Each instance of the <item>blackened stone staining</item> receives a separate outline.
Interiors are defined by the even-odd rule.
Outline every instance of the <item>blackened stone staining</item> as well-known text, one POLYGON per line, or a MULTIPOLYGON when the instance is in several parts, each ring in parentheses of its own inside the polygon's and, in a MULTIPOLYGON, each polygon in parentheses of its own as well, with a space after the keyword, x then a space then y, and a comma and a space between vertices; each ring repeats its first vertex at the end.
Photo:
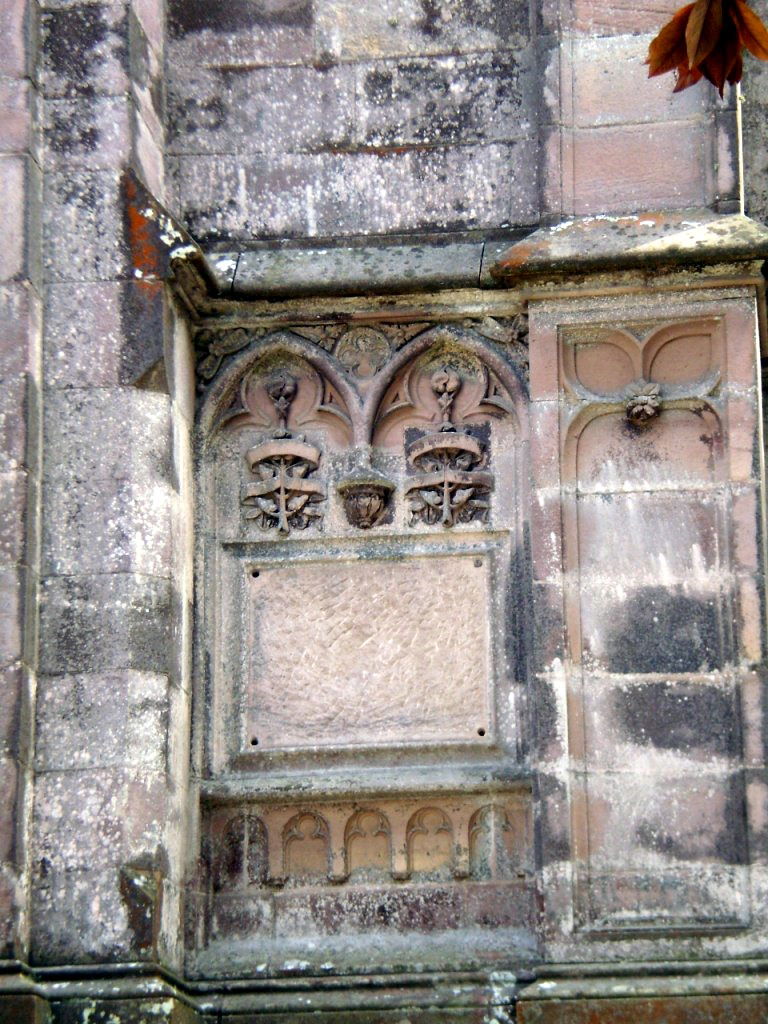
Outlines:
POLYGON ((742 773, 735 773, 729 778, 727 796, 722 826, 716 840, 715 849, 716 856, 727 864, 745 864, 749 863, 747 835, 747 819, 746 796, 742 773))
POLYGON ((212 3, 208 0, 172 0, 169 11, 169 26, 172 37, 178 38, 190 33, 201 32, 207 29, 219 33, 232 33, 266 25, 284 26, 290 28, 310 28, 313 23, 312 0, 230 0, 226 3, 212 3))
POLYGON ((95 51, 108 37, 109 27, 105 19, 103 9, 99 6, 91 4, 45 12, 42 21, 44 59, 50 71, 66 82, 66 95, 95 95, 93 83, 95 68, 104 59, 95 51))
POLYGON ((163 873, 155 868, 152 863, 152 858, 142 857, 121 867, 119 885, 120 893, 127 915, 129 928, 133 935, 133 945, 138 952, 154 951, 159 932, 162 897, 162 885, 163 873))
POLYGON ((185 137, 201 131, 216 131, 224 126, 227 122, 228 108, 218 95, 202 101, 188 98, 182 100, 172 98, 169 102, 168 131, 170 141, 176 141, 185 137))
MULTIPOLYGON (((640 846, 682 861, 699 861, 703 859, 714 858, 721 863, 735 865, 747 863, 746 821, 744 788, 740 776, 734 775, 727 781, 723 807, 717 820, 709 819, 711 826, 691 829, 689 825, 677 832, 670 831, 664 818, 643 821, 635 828, 635 836, 640 846)), ((705 803, 710 803, 713 798, 718 802, 724 797, 721 793, 708 794, 706 781, 702 781, 698 786, 697 796, 705 803)))
POLYGON ((700 683, 691 684, 663 682, 648 682, 617 691, 615 698, 619 717, 629 739, 633 742, 686 753, 695 750, 702 750, 714 756, 727 757, 738 755, 740 743, 733 696, 730 691, 700 683))
POLYGON ((392 71, 372 70, 366 75, 364 85, 366 96, 371 103, 378 106, 385 106, 394 100, 394 83, 392 71))
POLYGON ((46 141, 52 151, 61 154, 68 154, 85 151, 90 152, 96 151, 99 143, 99 132, 95 125, 87 122, 86 111, 91 112, 90 101, 83 100, 81 109, 76 117, 72 117, 70 113, 64 114, 54 110, 52 120, 45 133, 46 141))
POLYGON ((616 623, 607 642, 607 668, 617 673, 658 673, 709 672, 721 667, 723 660, 723 640, 719 612, 715 598, 695 598, 661 586, 640 588, 625 602, 619 603, 607 620, 616 623))
POLYGON ((436 0, 421 0, 421 5, 423 12, 423 17, 419 24, 419 26, 425 35, 433 38, 439 36, 442 30, 442 20, 440 3, 436 0))

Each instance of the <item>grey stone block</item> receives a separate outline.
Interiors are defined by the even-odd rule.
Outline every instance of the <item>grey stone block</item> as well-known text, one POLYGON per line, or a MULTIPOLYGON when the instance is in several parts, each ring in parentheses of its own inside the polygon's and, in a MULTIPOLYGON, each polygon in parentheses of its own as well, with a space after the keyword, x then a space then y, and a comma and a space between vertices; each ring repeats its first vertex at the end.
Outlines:
POLYGON ((47 170, 62 170, 81 167, 92 171, 120 167, 125 160, 130 148, 130 106, 126 96, 101 96, 96 95, 70 99, 48 100, 44 105, 45 166, 47 170))
POLYGON ((132 934, 128 926, 127 914, 120 895, 118 868, 102 866, 78 870, 54 870, 44 861, 40 869, 42 876, 33 883, 30 902, 32 923, 30 937, 30 958, 33 963, 52 965, 99 961, 106 962, 132 958, 132 934))
POLYGON ((35 89, 28 80, 20 78, 16 79, 5 78, 0 81, 0 152, 8 154, 21 154, 35 151, 37 139, 36 126, 34 122, 37 106, 35 89))
POLYGON ((445 0, 433 3, 425 3, 418 0, 395 0, 386 4, 361 6, 356 0, 337 0, 333 3, 319 5, 317 19, 317 48, 319 57, 348 59, 387 56, 457 53, 513 48, 520 45, 529 34, 529 9, 525 0, 445 0))
POLYGON ((371 292, 405 292, 414 290, 477 286, 483 245, 479 243, 453 243, 440 246, 434 245, 365 246, 328 249, 282 249, 245 252, 241 254, 234 284, 234 294, 247 296, 275 296, 293 294, 359 294, 371 292))
POLYGON ((382 155, 369 153, 258 157, 245 160, 221 156, 178 159, 176 188, 178 200, 185 206, 182 215, 196 238, 210 242, 225 238, 306 236, 335 237, 346 235, 421 230, 487 228, 534 223, 538 216, 538 196, 535 171, 536 141, 522 140, 513 143, 393 152, 382 155), (242 197, 242 203, 221 204, 222 193, 242 197))
POLYGON ((12 567, 0 569, 0 667, 11 665, 23 659, 24 655, 24 636, 23 632, 25 600, 28 583, 28 574, 24 566, 12 566, 12 567))
POLYGON ((21 701, 24 690, 23 681, 24 671, 20 663, 17 662, 0 669, 0 756, 16 759, 19 753, 21 701))
POLYGON ((45 97, 90 97, 94 95, 119 95, 128 87, 127 61, 128 27, 126 9, 123 5, 109 4, 81 3, 66 7, 44 10, 41 19, 41 60, 40 81, 45 97))
POLYGON ((26 471, 20 469, 8 472, 0 472, 0 566, 11 566, 23 560, 25 551, 28 475, 26 471))
POLYGON ((355 101, 355 72, 353 67, 342 66, 324 69, 300 67, 261 68, 239 71, 199 68, 172 76, 169 93, 169 147, 172 152, 247 153, 271 153, 314 150, 349 145, 353 137, 355 101))
POLYGON ((159 282, 134 281, 52 284, 45 291, 45 327, 46 341, 43 351, 43 374, 46 385, 53 388, 66 387, 84 388, 134 384, 164 356, 164 287, 159 282))
POLYGON ((3 224, 4 242, 0 256, 0 280, 7 281, 26 276, 26 260, 27 234, 25 216, 28 198, 27 181, 27 168, 28 158, 23 155, 0 155, 0 218, 3 224))
POLYGON ((25 373, 36 373, 35 356, 36 342, 40 324, 40 302, 34 290, 24 281, 15 281, 0 285, 0 381, 4 386, 22 383, 25 373))
POLYGON ((44 575, 74 575, 92 573, 120 573, 131 572, 167 578, 173 573, 174 507, 175 495, 169 483, 158 480, 151 484, 145 473, 140 473, 137 481, 126 479, 69 478, 49 479, 44 488, 44 505, 46 513, 43 520, 42 569, 44 575))
POLYGON ((418 58, 361 63, 356 67, 356 143, 368 146, 395 146, 413 144, 464 145, 468 143, 505 141, 533 134, 535 127, 536 84, 529 51, 475 54, 464 57, 450 55, 432 59, 418 58))
POLYGON ((45 467, 45 477, 54 481, 99 479, 132 480, 136 487, 150 487, 170 479, 170 404, 166 395, 128 388, 102 388, 89 391, 79 389, 52 391, 47 395, 45 411, 46 436, 51 437, 45 467))
POLYGON ((34 858, 43 875, 66 873, 94 868, 108 875, 111 867, 143 861, 147 867, 154 865, 167 876, 178 851, 179 808, 174 790, 165 775, 142 767, 131 769, 117 767, 98 769, 54 770, 38 772, 33 827, 34 858))
POLYGON ((27 467, 28 461, 28 446, 29 432, 34 425, 28 420, 30 381, 18 377, 4 381, 0 390, 0 472, 16 471, 27 467))
POLYGON ((313 54, 315 31, 315 12, 312 0, 275 0, 268 6, 243 0, 231 0, 226 4, 190 3, 186 0, 172 0, 168 5, 168 53, 171 65, 188 69, 202 65, 252 66, 256 64, 275 64, 311 62, 313 54))
POLYGON ((48 578, 42 584, 40 619, 40 669, 45 674, 83 673, 127 669, 161 673, 167 672, 172 658, 172 595, 170 581, 144 576, 121 574, 108 575, 48 578))
POLYGON ((131 94, 136 108, 149 127, 153 135, 162 140, 164 132, 165 110, 165 82, 162 41, 152 44, 132 6, 128 12, 129 56, 129 68, 131 80, 131 94))
POLYGON ((170 693, 167 675, 126 671, 117 673, 46 677, 39 680, 36 710, 36 745, 35 754, 38 770, 43 771, 119 767, 163 773, 166 768, 166 753, 170 718, 169 709, 170 693))
POLYGON ((123 218, 120 191, 120 176, 118 171, 81 171, 72 172, 52 172, 44 175, 44 194, 45 200, 43 229, 45 253, 45 272, 49 281, 107 280, 127 276, 128 263, 123 244, 123 218))

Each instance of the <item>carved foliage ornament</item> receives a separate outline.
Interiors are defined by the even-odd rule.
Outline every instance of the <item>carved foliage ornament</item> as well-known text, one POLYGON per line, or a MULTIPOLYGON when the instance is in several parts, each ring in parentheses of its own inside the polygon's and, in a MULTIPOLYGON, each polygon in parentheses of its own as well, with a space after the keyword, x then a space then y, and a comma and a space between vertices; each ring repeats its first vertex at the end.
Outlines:
POLYGON ((431 382, 441 411, 442 421, 439 431, 422 437, 407 446, 407 460, 417 472, 406 488, 412 524, 420 522, 430 525, 440 524, 448 529, 459 522, 486 521, 490 506, 489 495, 493 488, 493 475, 482 468, 486 463, 486 453, 483 445, 469 433, 458 431, 452 421, 452 409, 455 398, 461 386, 461 379, 455 371, 445 366, 433 373, 431 382))
MULTIPOLYGON (((429 322, 396 323, 377 322, 364 325, 341 323, 310 325, 292 325, 287 329, 293 334, 305 339, 334 354, 351 375, 362 381, 370 379, 382 369, 393 351, 400 349, 408 342, 434 325, 429 322)), ((199 385, 202 389, 217 375, 226 357, 237 353, 273 331, 286 329, 281 326, 258 326, 215 329, 207 325, 196 333, 195 340, 199 385)), ((504 347, 524 378, 528 377, 528 327, 526 314, 518 314, 511 317, 466 318, 461 322, 463 326, 504 347)))
POLYGON ((297 389, 297 379, 284 370, 280 370, 266 380, 266 390, 274 405, 279 425, 272 438, 250 449, 246 456, 251 473, 257 477, 257 482, 246 486, 243 503, 252 507, 246 514, 246 518, 252 519, 264 530, 276 528, 279 533, 289 534, 292 529, 304 529, 312 522, 321 519, 322 513, 317 506, 325 497, 325 490, 320 482, 311 478, 319 465, 321 454, 317 447, 307 442, 302 435, 292 437, 286 426, 289 410, 297 389))
POLYGON ((627 390, 628 397, 626 405, 626 417, 630 424, 637 427, 645 427, 661 413, 661 389, 659 383, 651 383, 641 379, 634 382, 627 390))

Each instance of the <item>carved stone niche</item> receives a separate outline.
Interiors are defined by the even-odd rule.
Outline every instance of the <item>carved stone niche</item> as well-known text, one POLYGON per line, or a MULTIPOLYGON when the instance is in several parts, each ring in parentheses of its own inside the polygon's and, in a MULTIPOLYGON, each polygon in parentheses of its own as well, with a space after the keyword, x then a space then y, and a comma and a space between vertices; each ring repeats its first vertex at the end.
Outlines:
MULTIPOLYGON (((395 352, 379 345, 361 380, 338 359, 285 330, 256 340, 224 374, 209 421, 207 513, 214 525, 209 635, 215 655, 216 714, 212 723, 212 759, 222 765, 281 757, 302 760, 396 747, 436 752, 447 745, 501 753, 519 731, 503 652, 514 625, 504 611, 512 551, 518 547, 521 524, 518 488, 524 442, 520 417, 523 388, 515 367, 490 340, 465 328, 445 327, 420 332, 395 352)), ((362 334, 348 351, 368 352, 369 334, 362 334)))
POLYGON ((477 905, 503 897, 508 903, 490 916, 502 929, 528 928, 531 886, 520 888, 512 864, 528 862, 529 839, 513 829, 514 807, 528 820, 530 792, 514 797, 482 791, 489 778, 513 780, 523 775, 523 686, 511 654, 525 634, 527 599, 509 601, 512 588, 527 586, 519 571, 524 502, 518 481, 527 480, 525 382, 508 344, 466 326, 418 323, 387 331, 375 325, 304 327, 264 334, 228 357, 203 398, 199 455, 203 586, 198 633, 205 768, 203 785, 208 847, 200 889, 208 905, 205 946, 290 933, 291 922, 312 918, 311 935, 450 930, 471 928, 477 905), (302 797, 282 806, 276 793, 287 781, 302 797), (431 910, 430 886, 441 888, 444 911, 431 910))

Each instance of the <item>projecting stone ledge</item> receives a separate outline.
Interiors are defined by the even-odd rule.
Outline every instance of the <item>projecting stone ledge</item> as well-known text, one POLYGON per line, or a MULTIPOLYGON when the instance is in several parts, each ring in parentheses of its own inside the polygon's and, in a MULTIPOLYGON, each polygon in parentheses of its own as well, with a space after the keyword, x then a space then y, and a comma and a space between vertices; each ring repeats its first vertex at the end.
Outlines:
POLYGON ((511 285, 525 279, 544 276, 638 269, 663 266, 697 266, 768 259, 768 228, 742 215, 718 215, 708 210, 675 211, 616 216, 593 216, 573 219, 551 227, 539 229, 506 250, 489 271, 498 284, 511 285))

